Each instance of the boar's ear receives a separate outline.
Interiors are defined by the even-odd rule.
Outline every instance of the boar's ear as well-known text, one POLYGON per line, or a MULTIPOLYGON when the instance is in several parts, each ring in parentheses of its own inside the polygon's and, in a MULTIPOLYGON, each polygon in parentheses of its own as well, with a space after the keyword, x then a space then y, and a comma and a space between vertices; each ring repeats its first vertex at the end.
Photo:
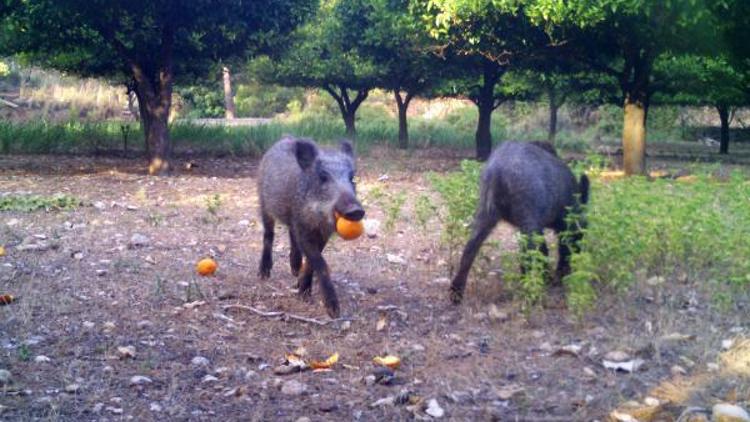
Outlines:
POLYGON ((297 140, 295 143, 295 155, 298 163, 303 170, 308 169, 315 161, 317 157, 318 153, 316 145, 309 141, 305 140, 297 140))
POLYGON ((349 140, 342 140, 340 143, 340 148, 342 152, 351 157, 355 156, 354 155, 354 150, 352 144, 349 140))

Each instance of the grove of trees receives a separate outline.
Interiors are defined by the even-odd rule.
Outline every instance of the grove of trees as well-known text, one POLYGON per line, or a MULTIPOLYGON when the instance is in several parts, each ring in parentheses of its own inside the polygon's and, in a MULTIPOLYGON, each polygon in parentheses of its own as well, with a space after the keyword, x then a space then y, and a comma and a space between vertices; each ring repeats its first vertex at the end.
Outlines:
POLYGON ((536 99, 549 104, 549 141, 556 139, 558 109, 567 101, 582 103, 614 102, 623 108, 622 142, 625 174, 645 174, 646 122, 651 104, 673 104, 715 107, 722 123, 721 153, 729 152, 729 123, 734 109, 748 104, 748 75, 750 71, 750 49, 744 41, 750 33, 750 5, 744 0, 713 2, 701 0, 571 0, 563 2, 552 0, 198 0, 187 3, 170 0, 151 1, 3 0, 0 16, 0 56, 13 55, 33 64, 84 76, 100 77, 129 86, 137 96, 152 175, 169 170, 170 139, 168 121, 174 86, 222 73, 227 117, 234 117, 230 73, 241 73, 263 83, 323 89, 336 101, 348 136, 356 137, 356 113, 373 88, 391 91, 397 104, 399 147, 409 147, 407 111, 413 97, 457 97, 471 100, 479 110, 475 138, 477 159, 487 159, 493 144, 490 128, 493 111, 507 100, 536 99))

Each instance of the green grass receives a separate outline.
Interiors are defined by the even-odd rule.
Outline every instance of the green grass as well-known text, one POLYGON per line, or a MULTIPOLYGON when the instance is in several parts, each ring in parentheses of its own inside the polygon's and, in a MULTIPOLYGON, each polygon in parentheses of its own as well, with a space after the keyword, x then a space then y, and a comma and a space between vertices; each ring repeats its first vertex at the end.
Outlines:
MULTIPOLYGON (((572 256, 572 273, 564 279, 569 309, 579 315, 592 307, 599 293, 618 294, 647 286, 662 288, 669 285, 703 289, 713 295, 716 304, 730 307, 736 294, 750 287, 750 261, 746 258, 750 247, 750 213, 747 208, 750 198, 750 178, 737 169, 724 179, 710 178, 711 167, 695 167, 697 179, 689 182, 667 179, 647 180, 641 176, 604 182, 594 178, 590 203, 587 212, 588 225, 582 244, 582 251, 572 256)), ((443 239, 452 256, 459 251, 467 239, 477 199, 478 165, 467 161, 458 172, 432 176, 433 186, 442 198, 439 213, 443 227, 443 239)), ((537 274, 519 274, 519 264, 523 258, 538 262, 538 256, 522 256, 523 252, 511 252, 504 249, 487 251, 490 245, 485 245, 485 251, 502 257, 504 276, 515 296, 525 305, 539 303, 543 296, 538 283, 543 271, 533 271, 537 274)), ((480 259, 474 264, 481 266, 480 259)))
MULTIPOLYGON (((301 112, 290 118, 274 120, 270 123, 256 126, 235 126, 231 127, 200 125, 180 122, 172 125, 170 133, 174 150, 178 152, 190 151, 208 155, 226 155, 257 156, 285 134, 311 138, 323 143, 332 143, 345 137, 345 128, 340 117, 327 111, 301 112)), ((0 122, 0 154, 89 154, 104 151, 120 151, 124 149, 123 133, 127 133, 129 151, 143 151, 143 134, 138 124, 132 123, 126 124, 127 132, 123 132, 123 124, 118 122, 84 122, 52 123, 44 121, 20 123, 0 122)), ((442 119, 428 119, 416 117, 409 120, 411 146, 418 148, 433 146, 473 149, 476 111, 472 108, 458 110, 442 119)), ((397 145, 398 134, 397 121, 383 110, 376 107, 362 107, 357 123, 357 148, 365 151, 373 145, 397 145)), ((503 139, 505 132, 501 119, 497 118, 492 128, 495 139, 503 139)))
POLYGON ((40 210, 67 210, 75 208, 81 204, 81 201, 73 197, 64 195, 57 195, 48 197, 33 195, 9 195, 0 197, 0 211, 30 212, 40 210))

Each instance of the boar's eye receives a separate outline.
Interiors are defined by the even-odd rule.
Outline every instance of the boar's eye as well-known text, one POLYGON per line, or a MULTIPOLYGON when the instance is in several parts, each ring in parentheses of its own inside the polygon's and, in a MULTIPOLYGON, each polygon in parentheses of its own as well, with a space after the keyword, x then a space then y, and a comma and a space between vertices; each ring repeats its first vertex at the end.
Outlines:
POLYGON ((323 171, 321 171, 318 173, 321 184, 322 183, 326 183, 330 180, 330 176, 327 172, 323 171))

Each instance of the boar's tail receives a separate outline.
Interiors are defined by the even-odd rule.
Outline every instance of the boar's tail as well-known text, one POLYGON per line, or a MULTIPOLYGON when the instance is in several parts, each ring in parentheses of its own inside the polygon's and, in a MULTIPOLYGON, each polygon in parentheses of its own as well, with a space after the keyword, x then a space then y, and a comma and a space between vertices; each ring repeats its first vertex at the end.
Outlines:
POLYGON ((496 185, 490 180, 481 180, 480 185, 480 194, 478 208, 488 215, 495 215, 497 211, 495 202, 495 198, 493 188, 496 185))
POLYGON ((589 199, 590 187, 590 183, 589 179, 586 174, 582 174, 580 178, 579 186, 580 196, 580 204, 587 204, 589 199))

